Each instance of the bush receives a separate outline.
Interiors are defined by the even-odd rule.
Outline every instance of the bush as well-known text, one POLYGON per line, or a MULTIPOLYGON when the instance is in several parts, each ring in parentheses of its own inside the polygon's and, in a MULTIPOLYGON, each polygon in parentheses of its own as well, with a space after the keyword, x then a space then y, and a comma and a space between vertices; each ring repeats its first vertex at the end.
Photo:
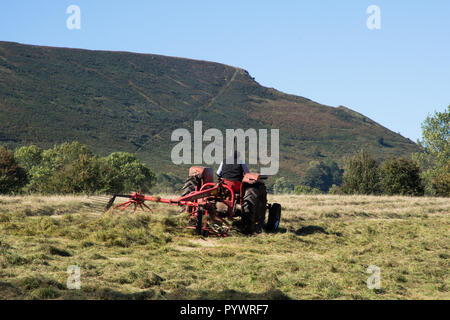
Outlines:
POLYGON ((410 195, 419 196, 424 194, 424 187, 421 180, 419 167, 412 161, 399 158, 401 159, 388 159, 381 165, 380 172, 380 186, 384 194, 391 195, 410 195))
POLYGON ((7 194, 17 192, 26 184, 27 180, 27 176, 25 170, 19 166, 15 160, 13 153, 0 145, 0 194, 7 194))
POLYGON ((379 194, 379 175, 377 162, 373 159, 370 156, 366 151, 361 150, 356 156, 348 157, 344 160, 344 169, 342 191, 347 194, 379 194))
POLYGON ((313 188, 309 186, 301 185, 297 185, 299 186, 295 186, 294 191, 295 194, 320 194, 322 193, 321 190, 317 189, 318 188, 313 188))
POLYGON ((334 185, 329 189, 328 193, 330 194, 339 195, 344 194, 344 193, 341 187, 334 185))

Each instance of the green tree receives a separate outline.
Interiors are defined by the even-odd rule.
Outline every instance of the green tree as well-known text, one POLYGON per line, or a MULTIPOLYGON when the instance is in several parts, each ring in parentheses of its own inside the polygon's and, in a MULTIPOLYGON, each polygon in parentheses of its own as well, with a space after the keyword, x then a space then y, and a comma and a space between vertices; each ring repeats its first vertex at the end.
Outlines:
POLYGON ((417 142, 423 147, 422 151, 413 155, 413 159, 418 163, 422 170, 422 177, 425 183, 425 193, 431 195, 435 195, 450 196, 450 192, 449 187, 450 181, 448 181, 450 175, 449 171, 450 167, 450 105, 447 110, 440 112, 436 112, 432 115, 428 115, 422 126, 422 139, 417 142))
POLYGON ((70 143, 66 142, 43 151, 39 155, 39 149, 32 146, 19 148, 16 152, 19 156, 19 158, 28 168, 28 174, 30 178, 28 185, 25 187, 25 191, 31 192, 50 193, 59 193, 76 192, 74 191, 67 191, 67 189, 61 190, 61 183, 57 181, 56 176, 61 177, 67 172, 68 168, 72 165, 74 161, 78 159, 83 155, 86 157, 94 156, 87 146, 81 144, 75 141, 70 143))
POLYGON ((29 183, 24 187, 24 191, 29 192, 50 193, 49 183, 54 171, 49 168, 42 165, 34 166, 28 171, 29 183))
POLYGON ((15 159, 12 151, 0 146, 0 193, 5 194, 17 192, 26 184, 27 180, 27 176, 25 170, 18 165, 15 159))
POLYGON ((332 185, 340 185, 342 182, 342 170, 338 167, 337 163, 330 159, 326 159, 324 162, 312 161, 309 166, 303 179, 303 185, 309 186, 309 187, 321 190, 322 192, 326 192, 330 189, 332 185))
POLYGON ((148 192, 152 186, 155 178, 154 174, 142 163, 133 155, 125 152, 115 152, 105 158, 106 162, 109 166, 117 175, 117 183, 114 187, 116 192, 125 192, 142 190, 144 192, 148 192))
POLYGON ((424 188, 420 176, 420 169, 413 161, 400 158, 395 160, 394 158, 384 161, 380 168, 380 188, 384 194, 393 195, 397 194, 400 195, 410 195, 419 196, 424 194, 424 188))
POLYGON ((42 154, 43 150, 40 148, 34 145, 29 145, 31 146, 24 146, 17 149, 16 150, 14 154, 14 157, 19 165, 27 171, 27 172, 30 171, 32 167, 40 165, 40 164, 42 160, 42 154))
POLYGON ((56 145, 51 149, 46 150, 42 152, 42 165, 49 168, 53 171, 59 170, 65 166, 70 164, 77 159, 82 155, 90 157, 94 156, 92 152, 87 146, 83 145, 76 141, 70 143, 66 142, 59 145, 56 145))
POLYGON ((276 194, 281 194, 292 193, 293 189, 294 189, 294 185, 290 182, 284 177, 281 177, 277 179, 273 185, 273 192, 276 194))
POLYGON ((54 193, 83 193, 88 194, 108 192, 112 189, 108 181, 104 179, 105 175, 109 171, 105 164, 96 157, 91 157, 86 154, 81 154, 78 159, 76 159, 69 165, 64 167, 60 170, 56 171, 49 182, 48 188, 54 193))
POLYGON ((324 160, 324 164, 330 168, 332 184, 330 187, 333 185, 340 186, 342 183, 342 179, 344 170, 340 168, 336 162, 330 158, 328 158, 324 160))
POLYGON ((342 191, 347 194, 379 194, 379 175, 377 162, 365 151, 362 150, 356 155, 345 158, 344 163, 344 169, 342 191))
POLYGON ((442 172, 438 173, 433 179, 432 181, 437 195, 446 196, 450 196, 450 162, 443 168, 442 172))
POLYGON ((443 112, 435 112, 433 116, 428 115, 425 121, 422 125, 422 132, 423 138, 420 143, 428 153, 433 156, 438 164, 442 166, 446 164, 450 158, 450 106, 448 106, 447 110, 443 112))

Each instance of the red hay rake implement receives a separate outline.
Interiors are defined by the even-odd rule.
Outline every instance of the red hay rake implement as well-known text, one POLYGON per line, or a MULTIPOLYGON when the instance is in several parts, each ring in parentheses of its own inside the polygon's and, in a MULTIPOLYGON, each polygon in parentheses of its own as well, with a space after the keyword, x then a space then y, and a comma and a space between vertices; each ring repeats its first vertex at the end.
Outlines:
POLYGON ((266 190, 262 180, 267 178, 258 174, 246 174, 242 182, 240 192, 235 193, 232 188, 220 179, 217 183, 213 182, 212 168, 203 167, 190 167, 189 176, 183 188, 184 192, 182 196, 174 199, 170 199, 153 196, 147 196, 138 191, 127 195, 119 194, 114 194, 106 206, 106 211, 111 208, 123 210, 132 207, 134 213, 138 209, 153 211, 145 202, 147 201, 179 206, 183 208, 189 215, 189 228, 195 230, 197 234, 205 236, 212 234, 225 238, 229 233, 232 222, 241 217, 244 232, 249 233, 259 232, 265 224, 266 231, 273 232, 278 229, 281 213, 281 206, 277 204, 268 204, 266 198, 266 190), (127 198, 127 201, 114 205, 115 198, 127 198), (266 209, 269 209, 269 218, 266 225, 264 222, 266 209))

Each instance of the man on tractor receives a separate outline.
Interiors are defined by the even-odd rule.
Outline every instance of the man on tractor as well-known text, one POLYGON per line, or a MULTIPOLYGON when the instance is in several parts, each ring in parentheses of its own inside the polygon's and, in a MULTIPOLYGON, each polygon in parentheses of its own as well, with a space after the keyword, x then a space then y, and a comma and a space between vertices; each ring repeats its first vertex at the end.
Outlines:
MULTIPOLYGON (((268 232, 274 232, 278 227, 282 207, 278 204, 268 204, 266 187, 263 181, 268 177, 257 173, 250 173, 248 167, 240 157, 239 152, 235 151, 231 156, 222 161, 216 173, 222 182, 219 182, 228 186, 234 194, 234 203, 225 204, 225 200, 230 200, 230 195, 221 193, 215 201, 215 210, 223 210, 223 213, 231 214, 231 218, 240 217, 242 218, 236 221, 236 225, 245 233, 250 235, 257 233, 261 233, 264 226, 265 225, 268 232), (269 218, 265 224, 266 208, 269 208, 269 218)), ((212 168, 195 166, 190 168, 188 177, 182 189, 183 190, 182 197, 188 196, 193 193, 201 191, 204 185, 209 184, 208 188, 216 188, 218 184, 214 186, 212 168)), ((196 213, 195 208, 191 205, 190 207, 183 204, 182 211, 186 210, 190 213, 196 213)), ((211 195, 203 197, 206 199, 211 195)))
POLYGON ((238 151, 234 151, 233 155, 229 157, 222 161, 216 173, 219 178, 223 179, 224 183, 230 186, 235 193, 239 193, 242 181, 245 174, 250 172, 248 168, 244 161, 240 159, 240 155, 238 151))
POLYGON ((243 159, 240 159, 240 155, 238 151, 234 151, 233 155, 222 161, 217 172, 216 173, 218 177, 222 179, 225 184, 229 186, 238 197, 243 196, 243 210, 244 208, 245 213, 243 217, 243 222, 245 226, 245 232, 250 234, 255 233, 261 233, 262 229, 262 223, 257 223, 265 219, 265 208, 267 203, 265 186, 261 184, 253 185, 255 186, 245 188, 243 195, 241 195, 241 187, 245 174, 249 173, 249 170, 243 159))

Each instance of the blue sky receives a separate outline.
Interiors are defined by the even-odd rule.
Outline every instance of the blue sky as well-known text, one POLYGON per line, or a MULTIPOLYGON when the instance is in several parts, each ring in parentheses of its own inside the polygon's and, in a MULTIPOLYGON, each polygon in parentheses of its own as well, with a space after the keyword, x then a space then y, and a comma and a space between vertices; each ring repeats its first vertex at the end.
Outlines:
POLYGON ((0 7, 0 40, 30 44, 151 53, 213 61, 244 68, 261 84, 289 93, 303 96, 330 106, 344 105, 366 115, 386 127, 415 141, 421 134, 420 126, 428 113, 444 110, 450 103, 450 0, 422 1, 403 0, 289 1, 240 0, 162 1, 44 0, 38 1, 2 0, 0 7), (66 10, 69 5, 78 5, 81 10, 81 30, 69 30, 66 26, 67 15, 66 10), (369 5, 377 5, 381 11, 381 30, 369 30, 365 24, 370 15, 365 12, 369 5))

